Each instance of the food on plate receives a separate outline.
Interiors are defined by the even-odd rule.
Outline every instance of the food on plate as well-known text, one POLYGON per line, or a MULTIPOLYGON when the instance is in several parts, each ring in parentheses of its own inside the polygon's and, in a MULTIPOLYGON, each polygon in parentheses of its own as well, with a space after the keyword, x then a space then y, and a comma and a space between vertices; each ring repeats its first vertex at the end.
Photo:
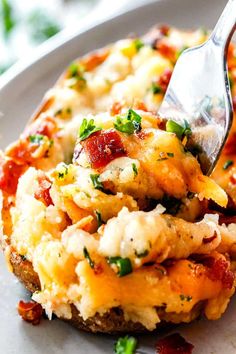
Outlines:
MULTIPOLYGON (((197 151, 188 151, 187 144, 192 132, 187 122, 182 126, 173 121, 160 118, 157 113, 177 59, 183 49, 203 42, 207 35, 202 29, 192 32, 183 31, 160 25, 141 38, 130 38, 119 41, 73 62, 52 89, 47 93, 40 109, 31 120, 18 140, 0 154, 0 181, 2 213, 2 245, 10 268, 32 293, 32 299, 42 306, 49 318, 54 314, 79 328, 94 332, 137 332, 150 331, 168 322, 173 323, 190 322, 202 314, 213 321, 221 317, 235 291, 236 220, 232 218, 236 204, 234 133, 234 125, 222 155, 212 176, 204 176, 198 161, 197 151)), ((229 64, 232 92, 236 97, 236 54, 233 45, 229 53, 229 64)), ((27 309, 21 307, 21 313, 27 317, 27 309)))

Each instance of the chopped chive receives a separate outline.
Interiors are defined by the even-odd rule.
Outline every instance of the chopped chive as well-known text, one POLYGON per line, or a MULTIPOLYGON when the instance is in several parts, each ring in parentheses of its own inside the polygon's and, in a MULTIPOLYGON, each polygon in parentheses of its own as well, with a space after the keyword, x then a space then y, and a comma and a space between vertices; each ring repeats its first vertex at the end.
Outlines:
POLYGON ((132 272, 132 266, 131 262, 129 258, 113 257, 109 257, 108 259, 108 263, 110 264, 114 264, 118 267, 118 271, 117 275, 121 277, 126 275, 132 272))
POLYGON ((171 152, 167 152, 167 156, 170 157, 174 157, 174 153, 171 152))
POLYGON ((186 120, 184 121, 184 125, 182 126, 176 122, 172 120, 168 120, 166 124, 166 131, 168 132, 175 133, 178 138, 181 139, 185 136, 187 137, 187 138, 191 136, 192 132, 190 126, 186 120))
POLYGON ((100 175, 98 174, 90 174, 90 178, 95 189, 102 190, 103 190, 103 185, 101 181, 99 179, 100 175))
POLYGON ((98 228, 102 225, 103 222, 102 221, 101 213, 99 211, 95 211, 96 217, 97 218, 98 228))
POLYGON ((137 51, 138 52, 144 45, 143 41, 142 41, 138 38, 134 40, 134 44, 137 51))
POLYGON ((33 144, 35 144, 40 145, 44 139, 45 136, 40 134, 35 134, 37 135, 30 135, 29 137, 29 141, 33 144))
POLYGON ((224 164, 223 166, 223 170, 227 170, 228 168, 234 164, 235 163, 231 160, 227 160, 224 164))
POLYGON ((95 265, 95 264, 92 260, 88 251, 86 247, 83 248, 83 253, 85 258, 88 262, 91 268, 93 269, 95 265))
POLYGON ((185 301, 190 302, 192 300, 192 296, 181 294, 179 296, 181 300, 181 301, 185 301))
POLYGON ((163 92, 162 88, 157 84, 158 83, 152 82, 152 84, 151 88, 152 92, 154 95, 157 94, 163 93, 163 92))
POLYGON ((135 177, 136 175, 137 177, 138 173, 137 167, 135 163, 132 163, 132 167, 134 174, 135 177))

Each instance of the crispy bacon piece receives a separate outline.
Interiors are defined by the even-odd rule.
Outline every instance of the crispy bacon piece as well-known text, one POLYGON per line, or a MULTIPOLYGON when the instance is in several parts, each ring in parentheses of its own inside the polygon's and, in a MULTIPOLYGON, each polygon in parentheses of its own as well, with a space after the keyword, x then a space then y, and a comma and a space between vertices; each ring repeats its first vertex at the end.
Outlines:
POLYGON ((160 77, 158 81, 158 83, 161 88, 165 93, 166 91, 168 86, 172 75, 172 70, 168 68, 166 68, 163 73, 160 77))
POLYGON ((219 224, 221 225, 223 224, 228 225, 232 223, 236 223, 236 216, 229 215, 225 215, 223 214, 219 216, 219 224))
POLYGON ((26 166, 17 164, 14 160, 10 159, 7 159, 1 156, 0 157, 0 189, 10 194, 14 194, 16 191, 19 177, 22 175, 26 168, 26 166))
POLYGON ((190 343, 189 343, 179 334, 177 332, 166 337, 161 339, 157 342, 156 349, 156 354, 178 354, 176 353, 183 354, 191 354, 193 350, 194 346, 190 343))
POLYGON ((52 183, 44 173, 41 173, 38 178, 38 182, 39 186, 37 191, 35 192, 34 197, 38 200, 42 201, 46 206, 53 205, 53 202, 50 195, 50 190, 52 183))
POLYGON ((203 239, 203 243, 206 244, 211 242, 217 237, 217 233, 215 231, 213 235, 213 236, 206 238, 203 239))
POLYGON ((236 109, 236 96, 233 96, 232 100, 233 104, 233 107, 235 111, 236 109))
POLYGON ((24 133, 24 136, 27 137, 39 134, 40 135, 44 135, 51 139, 56 132, 57 130, 57 126, 55 120, 55 118, 48 116, 42 119, 38 119, 33 122, 32 124, 27 127, 24 133))
POLYGON ((100 131, 93 134, 87 139, 82 142, 82 145, 86 153, 93 168, 101 168, 106 166, 110 162, 115 159, 119 157, 125 156, 126 154, 123 144, 119 135, 116 131, 112 130, 107 130, 105 131, 100 131))
POLYGON ((229 137, 226 142, 223 152, 223 154, 227 155, 236 154, 236 132, 233 132, 229 137))
POLYGON ((207 275, 211 280, 216 281, 221 281, 224 288, 227 289, 231 289, 233 285, 235 277, 233 272, 230 270, 229 266, 229 262, 222 258, 217 259, 213 257, 208 257, 204 258, 203 263, 208 269, 207 275))
POLYGON ((80 62, 85 68, 86 71, 90 71, 94 69, 105 61, 109 54, 109 51, 106 47, 105 49, 92 53, 82 59, 80 62))
POLYGON ((156 45, 156 48, 160 53, 162 55, 166 58, 173 62, 177 61, 176 60, 176 48, 167 43, 165 38, 163 38, 163 40, 158 41, 156 45))
POLYGON ((25 302, 21 300, 18 305, 18 312, 22 319, 27 322, 32 323, 32 325, 38 325, 40 322, 43 314, 43 310, 41 305, 37 303, 32 301, 28 302, 25 302))
POLYGON ((122 106, 121 102, 117 102, 117 101, 113 103, 110 109, 110 114, 113 116, 120 114, 122 107, 122 106))

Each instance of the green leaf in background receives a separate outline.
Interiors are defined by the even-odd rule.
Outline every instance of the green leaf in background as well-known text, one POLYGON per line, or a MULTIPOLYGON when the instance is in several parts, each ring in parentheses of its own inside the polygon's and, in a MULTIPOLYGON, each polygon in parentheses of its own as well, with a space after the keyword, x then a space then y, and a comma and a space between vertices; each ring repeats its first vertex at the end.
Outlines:
POLYGON ((1 21, 3 25, 3 31, 4 35, 6 38, 8 37, 15 26, 16 24, 16 22, 13 16, 13 8, 9 0, 1 0, 1 21))
POLYGON ((28 19, 29 30, 31 38, 35 41, 35 42, 40 43, 48 39, 58 33, 61 29, 60 25, 58 24, 56 20, 52 18, 49 14, 45 12, 41 9, 35 9, 30 15, 28 19))

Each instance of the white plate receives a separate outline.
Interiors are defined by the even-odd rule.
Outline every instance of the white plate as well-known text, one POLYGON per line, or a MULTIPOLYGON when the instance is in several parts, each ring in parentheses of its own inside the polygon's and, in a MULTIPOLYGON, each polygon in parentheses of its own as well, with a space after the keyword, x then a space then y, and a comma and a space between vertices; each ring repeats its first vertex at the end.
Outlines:
MULTIPOLYGON (((0 110, 3 114, 0 121, 1 131, 1 137, 0 146, 3 147, 17 137, 42 97, 44 92, 50 87, 66 65, 75 58, 91 50, 102 46, 131 32, 143 33, 152 25, 159 22, 189 28, 203 26, 210 28, 215 22, 227 0, 200 0, 196 1, 184 0, 164 0, 162 1, 155 1, 105 22, 76 35, 66 40, 60 36, 43 46, 36 54, 29 66, 17 66, 2 78, 0 85, 0 110)), ((0 258, 0 353, 9 354, 52 354, 56 353, 79 354, 89 353, 93 354, 112 353, 115 337, 88 334, 77 331, 68 325, 58 320, 50 322, 45 320, 38 326, 34 327, 22 321, 17 314, 16 307, 19 300, 26 297, 26 293, 22 286, 7 272, 3 257, 0 258)), ((179 326, 176 330, 184 335, 195 347, 194 354, 236 354, 236 306, 233 301, 221 320, 212 322, 203 320, 197 321, 189 325, 179 326)), ((155 353, 155 343, 159 334, 154 334, 140 337, 140 353, 155 353)))

